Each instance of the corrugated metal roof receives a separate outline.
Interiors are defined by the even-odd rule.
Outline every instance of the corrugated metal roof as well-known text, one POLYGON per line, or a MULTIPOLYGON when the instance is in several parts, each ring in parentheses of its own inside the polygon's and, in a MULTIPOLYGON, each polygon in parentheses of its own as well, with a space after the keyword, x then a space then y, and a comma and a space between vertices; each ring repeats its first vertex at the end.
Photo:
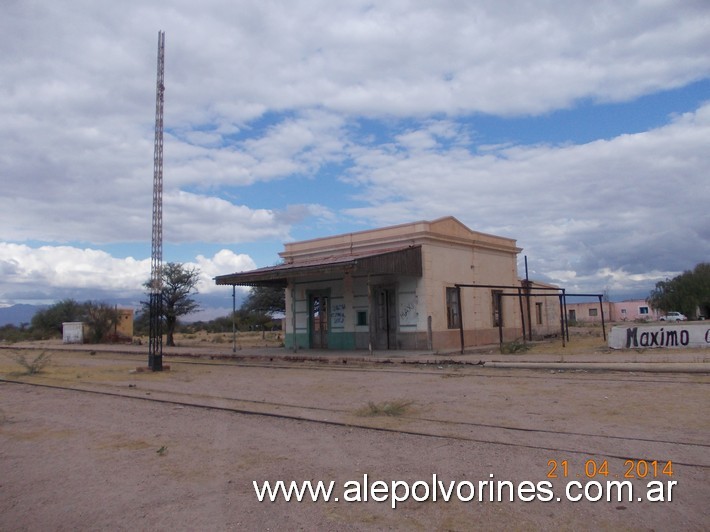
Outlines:
POLYGON ((282 264, 276 266, 219 276, 214 278, 217 285, 243 285, 248 286, 277 285, 286 286, 288 278, 293 278, 324 274, 349 270, 354 273, 385 274, 396 274, 414 276, 422 276, 421 246, 410 246, 398 248, 383 249, 328 256, 282 264))

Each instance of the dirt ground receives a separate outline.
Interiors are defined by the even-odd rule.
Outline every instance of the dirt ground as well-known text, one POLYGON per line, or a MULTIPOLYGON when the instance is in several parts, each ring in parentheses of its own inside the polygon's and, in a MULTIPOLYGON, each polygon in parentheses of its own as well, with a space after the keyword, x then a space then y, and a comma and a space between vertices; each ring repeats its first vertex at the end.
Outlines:
MULTIPOLYGON (((384 364, 337 357, 331 361, 285 359, 283 349, 271 348, 232 360, 207 355, 211 348, 205 346, 201 357, 165 356, 169 372, 135 372, 147 362, 139 347, 121 352, 99 348, 65 350, 42 344, 0 350, 0 530, 546 530, 707 530, 710 526, 710 452, 710 374, 508 369, 446 363, 412 364, 403 359, 384 364), (476 486, 472 501, 438 499, 376 502, 377 492, 367 491, 368 501, 352 502, 354 481, 372 488, 374 481, 419 483, 418 496, 424 498, 425 482, 436 487, 433 475, 447 487, 453 482, 466 500, 469 486, 476 486), (340 500, 258 502, 253 482, 260 488, 267 481, 334 481, 333 496, 340 500), (564 487, 574 480, 571 496, 583 495, 585 482, 628 481, 634 488, 632 500, 568 501, 564 487), (517 490, 511 503, 504 487, 502 501, 490 501, 486 483, 478 501, 479 481, 509 481, 514 486, 550 482, 550 496, 534 487, 532 502, 517 490), (11 357, 22 352, 29 361, 44 351, 53 357, 41 373, 25 376, 11 357), (665 502, 651 502, 645 499, 649 482, 663 482, 665 502)), ((613 357, 594 339, 564 352, 567 360, 613 357)), ((674 360, 678 353, 624 353, 625 359, 674 360)), ((540 347, 524 355, 525 360, 560 358, 554 347, 540 347)), ((708 363, 707 350, 683 356, 693 362, 708 363)), ((499 353, 475 353, 468 360, 501 358, 499 353)), ((588 486, 592 499, 597 493, 596 483, 588 486)))

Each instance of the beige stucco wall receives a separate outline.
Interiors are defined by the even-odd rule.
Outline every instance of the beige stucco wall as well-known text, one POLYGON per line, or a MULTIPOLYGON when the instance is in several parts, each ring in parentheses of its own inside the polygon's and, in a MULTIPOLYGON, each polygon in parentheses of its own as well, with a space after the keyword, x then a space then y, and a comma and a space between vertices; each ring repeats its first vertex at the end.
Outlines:
POLYGON ((365 251, 390 248, 389 247, 421 244, 425 240, 442 240, 505 250, 516 249, 516 240, 470 230, 453 217, 446 217, 433 221, 423 221, 376 229, 331 236, 284 244, 284 251, 279 254, 287 261, 309 260, 313 258, 341 254, 354 250, 365 251))
MULTIPOLYGON (((420 330, 425 330, 427 317, 432 316, 433 349, 454 349, 460 347, 460 329, 448 329, 446 309, 446 288, 461 284, 517 286, 517 249, 513 240, 503 239, 496 242, 494 249, 487 247, 495 237, 486 236, 485 242, 479 239, 479 246, 465 239, 463 230, 453 231, 460 239, 454 242, 444 242, 433 239, 424 243, 422 249, 424 274, 420 284, 424 303, 420 317, 420 330)), ((461 287, 461 302, 465 346, 498 343, 499 333, 493 322, 493 305, 492 288, 461 287)), ((516 298, 502 297, 504 332, 504 340, 509 341, 521 335, 519 305, 516 298)), ((515 289, 503 289, 505 293, 515 292, 515 289)))
POLYGON ((644 299, 637 299, 611 303, 611 321, 657 321, 663 314, 655 309, 651 308, 649 304, 644 299), (647 312, 642 313, 643 309, 647 312))
MULTIPOLYGON (((460 330, 448 328, 446 308, 446 288, 459 284, 490 284, 510 286, 505 293, 515 293, 519 282, 517 275, 517 248, 515 240, 472 231, 453 218, 445 218, 432 222, 422 222, 286 244, 281 255, 285 261, 294 263, 332 256, 376 250, 386 250, 404 246, 421 245, 423 277, 393 276, 362 276, 350 278, 350 274, 339 274, 320 279, 291 281, 286 293, 287 315, 285 326, 287 333, 294 333, 292 309, 295 309, 295 333, 308 335, 308 296, 315 290, 328 291, 332 310, 338 305, 337 332, 353 334, 358 348, 367 347, 374 304, 367 288, 385 284, 396 292, 397 342, 399 348, 428 348, 428 330, 430 317, 433 349, 455 349, 460 347, 460 330), (357 326, 357 311, 367 311, 368 325, 357 326), (291 300, 295 294, 295 307, 291 300)), ((462 314, 466 346, 497 343, 499 332, 493 321, 493 304, 491 288, 462 288, 462 314)), ((509 341, 521 335, 519 303, 516 297, 503 297, 504 340, 509 341)))
POLYGON ((132 338, 133 334, 134 317, 134 313, 133 309, 120 308, 117 310, 118 314, 118 319, 116 327, 116 334, 121 337, 128 338, 132 338))
MULTIPOLYGON (((568 319, 571 321, 571 311, 574 311, 575 315, 575 321, 581 323, 601 323, 602 316, 599 301, 591 302, 571 303, 568 301, 566 305, 568 319), (590 310, 597 314, 594 316, 590 316, 590 310)), ((612 315, 613 313, 611 302, 602 301, 605 321, 613 321, 612 315)))
MULTIPOLYGON (((553 334, 556 335, 561 334, 561 318, 559 300, 557 297, 545 297, 533 295, 530 298, 530 320, 532 327, 533 337, 538 338, 553 334), (541 318, 542 323, 538 323, 536 307, 539 303, 541 310, 541 318)), ((526 301, 523 300, 526 324, 526 328, 528 327, 526 301)), ((552 293, 557 295, 557 291, 552 293)))

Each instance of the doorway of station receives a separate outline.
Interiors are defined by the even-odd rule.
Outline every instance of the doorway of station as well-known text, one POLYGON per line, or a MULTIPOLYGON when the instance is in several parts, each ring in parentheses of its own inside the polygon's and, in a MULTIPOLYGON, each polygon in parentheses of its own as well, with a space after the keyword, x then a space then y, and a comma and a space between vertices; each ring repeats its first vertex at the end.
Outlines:
POLYGON ((310 326, 309 330, 310 344, 310 348, 321 349, 328 349, 329 320, 328 316, 329 312, 329 295, 320 293, 315 293, 310 295, 309 300, 309 316, 310 326))
POLYGON ((379 286, 374 288, 374 307, 373 311, 374 317, 374 349, 382 350, 387 349, 396 349, 397 345, 396 341, 397 321, 395 294, 394 287, 388 286, 379 286))

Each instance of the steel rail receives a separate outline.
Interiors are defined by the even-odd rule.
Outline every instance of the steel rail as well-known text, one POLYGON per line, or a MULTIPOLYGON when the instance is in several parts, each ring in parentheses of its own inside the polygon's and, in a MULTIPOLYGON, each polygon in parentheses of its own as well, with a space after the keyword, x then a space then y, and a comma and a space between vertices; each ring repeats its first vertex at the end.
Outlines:
MULTIPOLYGON (((435 434, 426 432, 373 426, 357 423, 328 420, 322 420, 288 414, 261 411, 214 405, 207 405, 191 402, 148 396, 129 395, 111 391, 94 390, 41 383, 33 383, 3 378, 0 378, 0 382, 9 384, 30 386, 128 399, 215 411, 311 423, 329 426, 399 434, 421 437, 497 445, 527 449, 549 451, 589 456, 597 453, 564 448, 503 441, 465 436, 446 434, 435 434)), ((701 444, 677 442, 664 442, 653 440, 637 438, 627 438, 604 435, 592 435, 601 439, 623 439, 627 441, 640 441, 674 445, 708 447, 706 444, 701 444)), ((604 453, 605 457, 626 460, 662 461, 665 459, 604 453)), ((561 431, 546 431, 538 429, 526 429, 525 432, 550 433, 560 435, 576 435, 578 434, 561 431)), ((673 464, 706 469, 710 469, 710 465, 687 463, 673 460, 673 464)), ((482 425, 491 428, 507 429, 503 426, 482 425)), ((420 418, 408 418, 426 421, 420 418)), ((456 422, 450 422, 454 424, 465 424, 456 422)), ((217 398, 225 400, 230 398, 217 398)), ((297 408, 301 407, 288 405, 297 408)))

